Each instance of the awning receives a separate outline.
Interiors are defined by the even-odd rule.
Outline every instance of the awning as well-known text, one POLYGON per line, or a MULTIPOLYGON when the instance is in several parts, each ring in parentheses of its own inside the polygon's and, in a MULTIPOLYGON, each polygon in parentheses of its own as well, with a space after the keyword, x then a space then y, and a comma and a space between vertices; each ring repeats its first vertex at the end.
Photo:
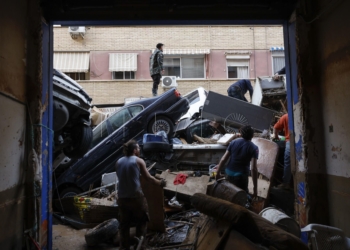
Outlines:
POLYGON ((109 54, 109 71, 113 72, 114 71, 118 72, 125 71, 137 71, 137 54, 135 53, 113 53, 109 54))
MULTIPOLYGON (((164 49, 163 54, 168 55, 199 55, 210 54, 210 49, 164 49)), ((153 53, 155 49, 153 49, 152 52, 153 53)))
POLYGON ((54 68, 66 73, 73 72, 88 72, 89 70, 89 57, 90 53, 88 52, 55 52, 54 55, 54 68))
POLYGON ((250 55, 226 55, 226 59, 243 59, 248 60, 250 59, 250 55))
POLYGON ((227 60, 227 66, 240 67, 249 67, 249 60, 246 60, 242 59, 240 60, 227 60))
POLYGON ((284 51, 284 47, 272 47, 271 46, 270 51, 284 51))

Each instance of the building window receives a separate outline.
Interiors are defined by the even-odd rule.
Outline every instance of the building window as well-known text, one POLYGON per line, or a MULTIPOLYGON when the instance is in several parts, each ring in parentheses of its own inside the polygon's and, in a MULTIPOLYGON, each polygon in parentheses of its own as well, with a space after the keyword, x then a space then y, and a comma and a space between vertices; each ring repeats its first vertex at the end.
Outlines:
POLYGON ((197 79, 195 78, 201 79, 205 78, 204 56, 191 57, 189 56, 185 56, 181 57, 178 57, 164 58, 163 62, 163 66, 165 71, 164 75, 167 76, 175 76, 179 78, 190 79, 197 79))
POLYGON ((135 72, 133 71, 114 71, 116 72, 112 72, 112 79, 118 80, 122 80, 135 79, 135 72))
POLYGON ((242 79, 250 78, 249 73, 249 60, 248 60, 231 59, 227 60, 227 66, 228 78, 231 79, 237 78, 242 79))
POLYGON ((280 70, 284 67, 285 67, 285 60, 284 53, 282 54, 278 54, 276 55, 272 54, 272 62, 273 74, 274 74, 280 70))
POLYGON ((87 78, 88 73, 80 72, 65 72, 65 74, 74 80, 88 80, 88 76, 87 78))

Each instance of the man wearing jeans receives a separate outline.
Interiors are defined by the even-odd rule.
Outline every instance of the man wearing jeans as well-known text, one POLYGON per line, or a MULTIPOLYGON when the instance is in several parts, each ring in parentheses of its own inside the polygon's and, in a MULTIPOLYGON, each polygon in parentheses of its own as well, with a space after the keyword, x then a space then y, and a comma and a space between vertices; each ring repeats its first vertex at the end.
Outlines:
POLYGON ((243 101, 248 102, 244 95, 249 91, 250 97, 251 101, 252 100, 253 90, 252 84, 251 84, 250 80, 246 79, 242 79, 232 84, 227 90, 228 96, 238 99, 243 101))
POLYGON ((161 77, 164 72, 163 65, 163 48, 164 44, 160 43, 158 43, 155 50, 151 56, 150 59, 150 74, 153 80, 153 85, 152 92, 153 96, 157 96, 158 86, 160 82, 161 77))
POLYGON ((221 179, 221 172, 227 160, 230 158, 229 162, 225 170, 226 174, 226 179, 231 183, 240 188, 248 193, 248 179, 250 167, 251 165, 252 178, 254 186, 254 191, 253 196, 256 197, 257 193, 257 161, 259 153, 258 147, 251 141, 254 135, 254 131, 249 125, 241 128, 240 131, 242 138, 237 139, 232 141, 229 145, 226 152, 222 158, 217 166, 217 172, 216 179, 221 179))
POLYGON ((278 135, 280 131, 284 131, 286 140, 286 144, 284 156, 284 166, 283 183, 277 186, 279 188, 286 189, 290 189, 291 172, 290 151, 289 131, 288 126, 288 114, 284 114, 280 119, 275 125, 274 128, 274 138, 279 141, 279 137, 278 135))

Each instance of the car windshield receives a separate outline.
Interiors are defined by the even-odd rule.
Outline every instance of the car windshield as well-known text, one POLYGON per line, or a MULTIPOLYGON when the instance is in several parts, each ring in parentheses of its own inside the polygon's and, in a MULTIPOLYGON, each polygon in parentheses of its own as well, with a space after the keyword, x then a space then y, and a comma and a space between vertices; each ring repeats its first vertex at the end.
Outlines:
POLYGON ((97 145, 108 136, 107 126, 106 122, 103 122, 93 130, 93 137, 92 142, 90 148, 92 148, 96 146, 97 145))
POLYGON ((199 93, 197 89, 196 91, 193 92, 188 94, 189 95, 184 96, 188 99, 190 105, 194 104, 195 103, 200 101, 199 93))

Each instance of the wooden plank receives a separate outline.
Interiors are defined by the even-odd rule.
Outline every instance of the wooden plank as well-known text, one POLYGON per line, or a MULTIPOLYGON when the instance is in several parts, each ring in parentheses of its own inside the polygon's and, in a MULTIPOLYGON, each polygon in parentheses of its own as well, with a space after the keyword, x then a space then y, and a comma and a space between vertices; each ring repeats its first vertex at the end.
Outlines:
POLYGON ((278 154, 279 149, 277 144, 274 142, 261 138, 254 138, 253 137, 252 142, 259 147, 259 157, 257 162, 257 166, 258 172, 259 173, 266 177, 267 177, 270 181, 273 176, 278 154))
MULTIPOLYGON (((268 193, 270 188, 270 181, 269 181, 262 179, 258 179, 257 182, 258 180, 257 186, 258 184, 257 191, 258 192, 257 195, 259 197, 261 197, 265 199, 268 197, 268 193)), ((249 176, 249 182, 248 187, 250 195, 251 194, 253 194, 253 187, 254 187, 252 178, 253 177, 249 176)))
POLYGON ((164 187, 164 190, 167 190, 191 196, 196 193, 201 193, 206 194, 207 188, 208 183, 210 178, 209 176, 193 177, 191 176, 187 177, 185 184, 182 184, 174 185, 174 180, 176 176, 176 175, 171 173, 167 171, 165 171, 159 176, 167 181, 167 183, 166 187, 164 187))
POLYGON ((221 243, 230 230, 231 226, 230 223, 223 221, 218 221, 208 216, 201 214, 198 220, 193 226, 185 240, 183 243, 184 244, 194 243, 196 236, 197 227, 201 227, 198 235, 198 239, 196 247, 197 250, 218 249, 221 243))
POLYGON ((208 218, 208 224, 207 224, 205 229, 199 236, 197 247, 196 249, 199 250, 215 249, 219 249, 221 242, 225 239, 227 235, 230 230, 231 226, 229 222, 221 220, 215 220, 211 218, 208 218))
POLYGON ((143 178, 142 176, 140 179, 142 189, 147 201, 149 213, 150 221, 148 224, 148 229, 161 232, 165 232, 164 217, 164 195, 163 188, 158 185, 151 183, 143 178))

